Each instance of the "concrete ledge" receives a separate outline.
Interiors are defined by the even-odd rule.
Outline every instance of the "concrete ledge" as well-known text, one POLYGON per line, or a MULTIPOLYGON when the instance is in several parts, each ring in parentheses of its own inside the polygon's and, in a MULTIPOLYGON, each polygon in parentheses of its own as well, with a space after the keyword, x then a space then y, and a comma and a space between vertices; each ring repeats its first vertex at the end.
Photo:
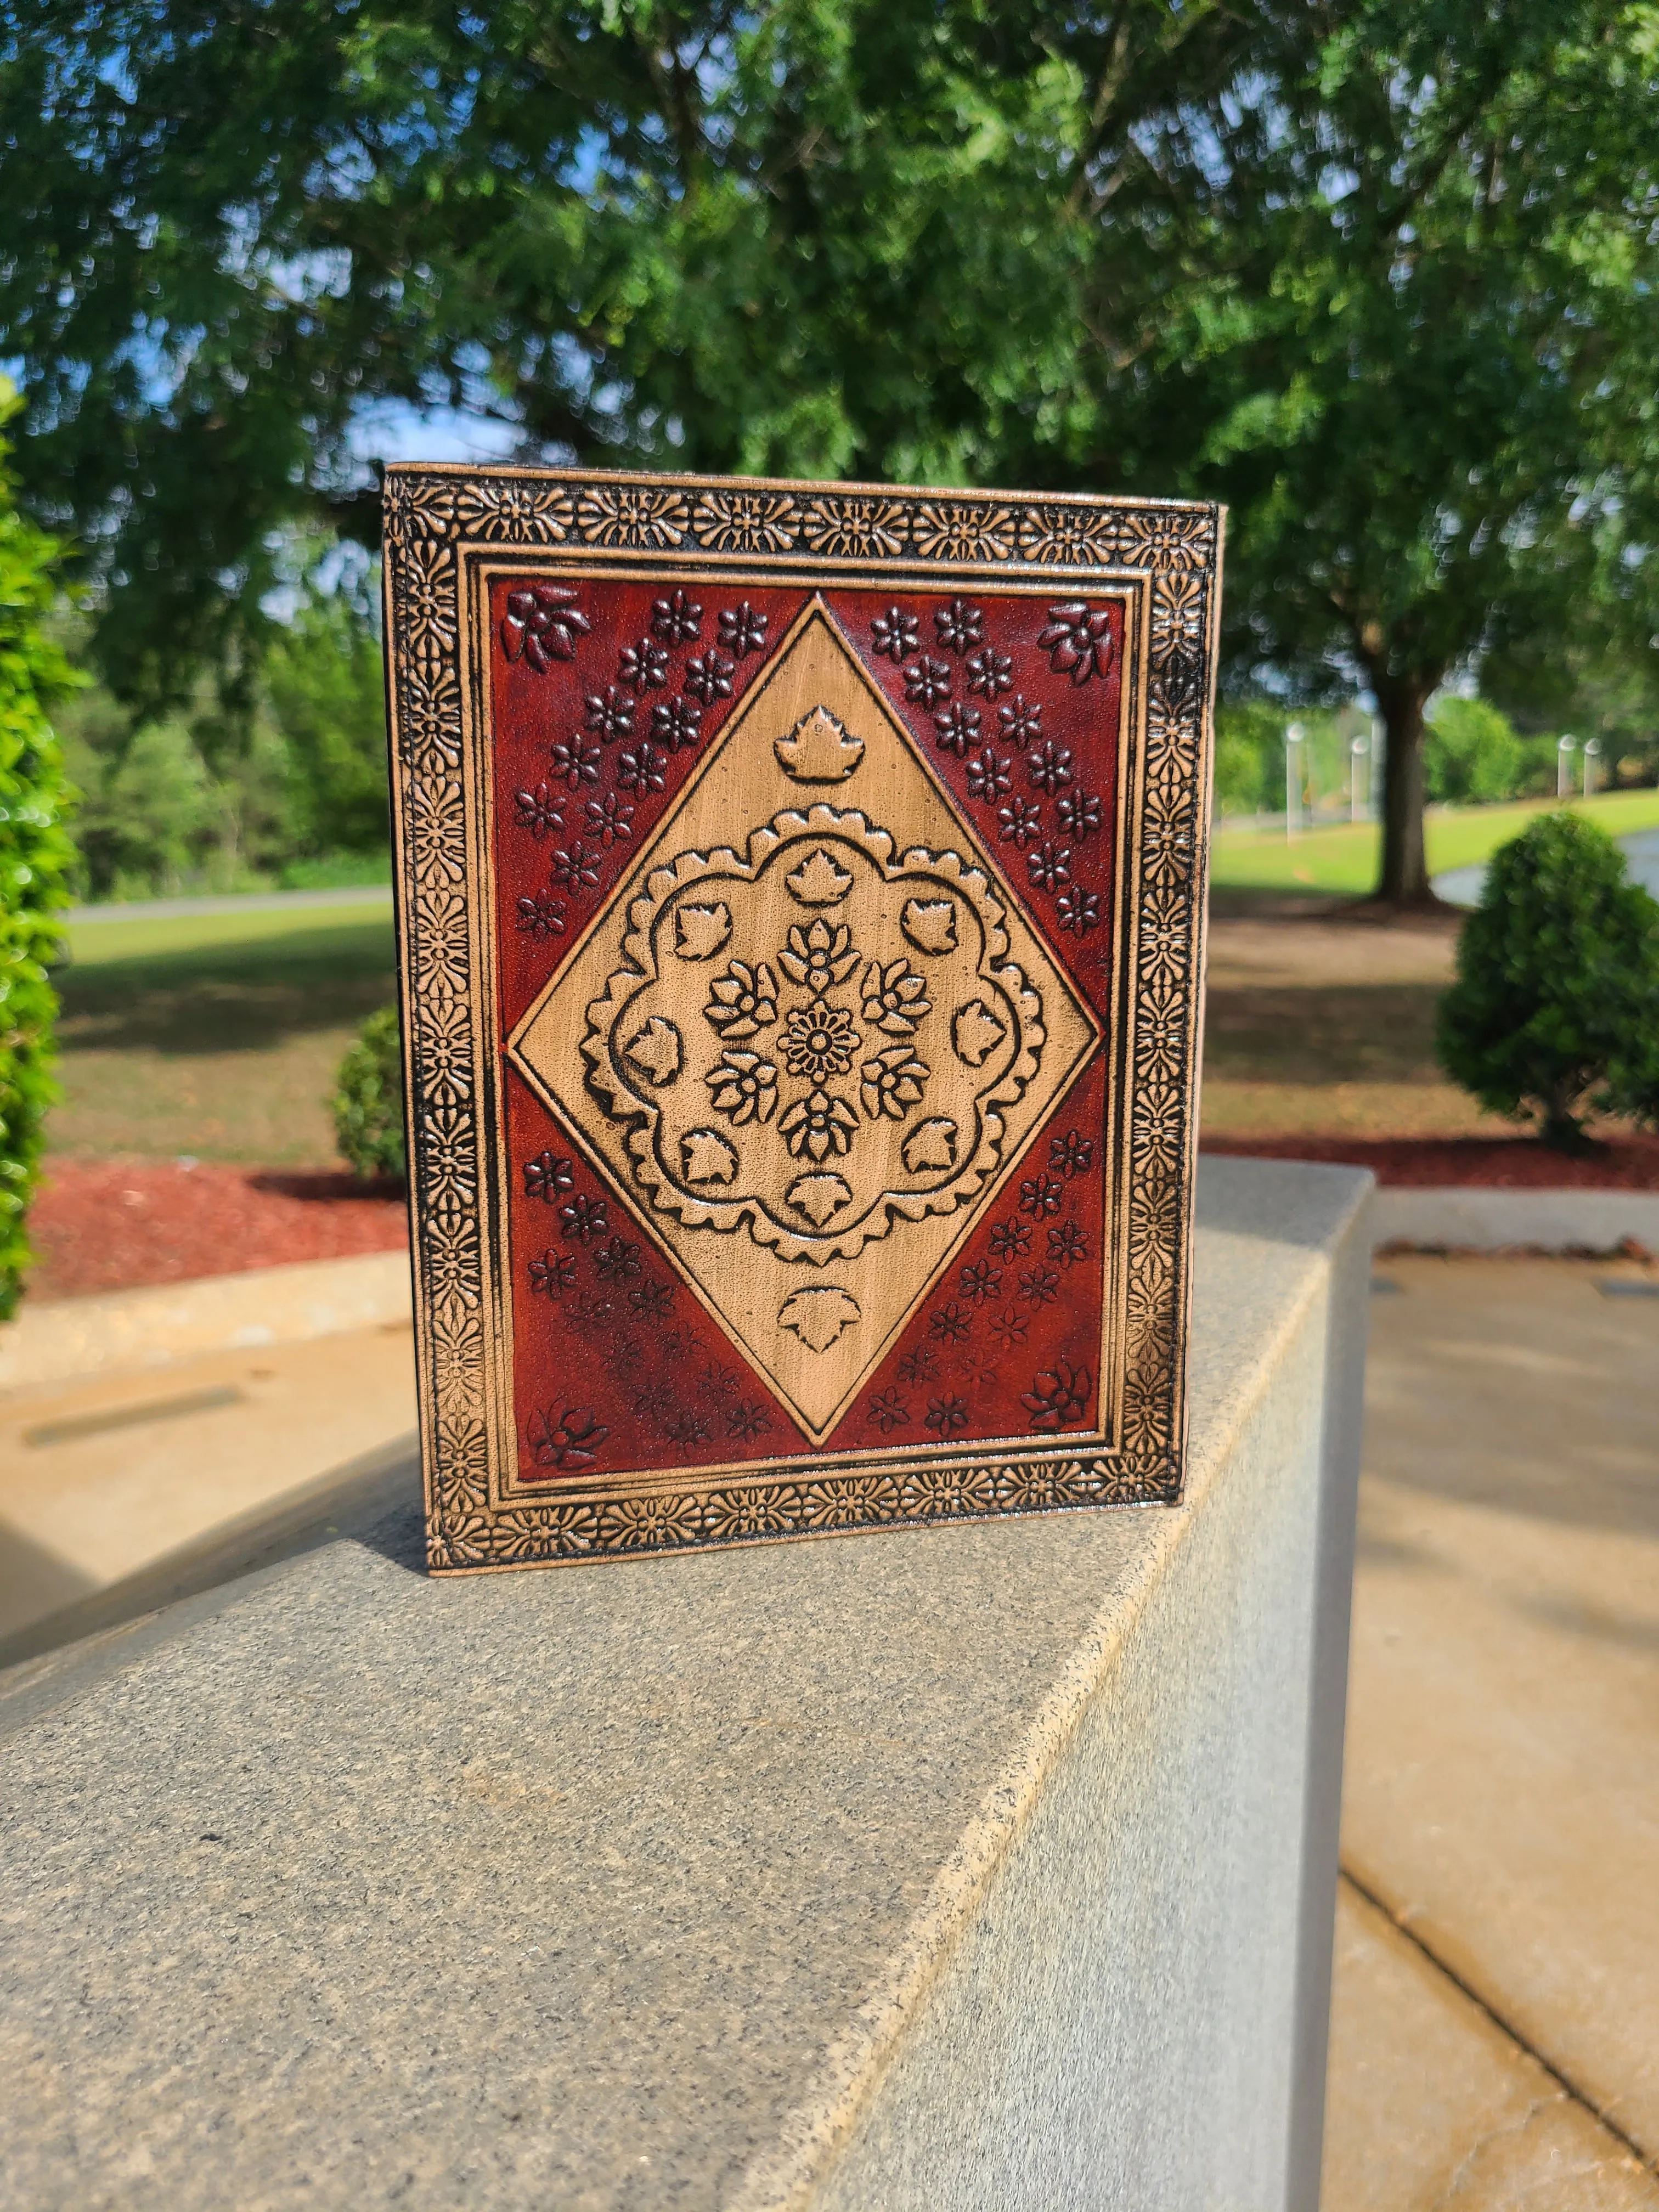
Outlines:
POLYGON ((56 1667, 0 1745, 0 1869, 10 1929, 0 2031, 12 2116, 0 2140, 0 2199, 21 2208, 364 2207, 814 2208, 827 2212, 1048 2212, 1074 2204, 1159 2212, 1316 2204, 1366 1266, 1365 1177, 1339 1169, 1225 1159, 1201 1171, 1190 1470, 1184 1504, 471 1580, 425 1577, 412 1514, 273 1568, 56 1667))
POLYGON ((407 1319, 412 1308, 408 1254, 397 1251, 254 1270, 161 1286, 24 1306, 16 1319, 0 1327, 0 1392, 161 1367, 198 1355, 311 1339, 407 1319))
POLYGON ((1547 1251, 1612 1252, 1628 1238, 1659 1254, 1659 1193, 1620 1190, 1393 1188, 1376 1193, 1371 1221, 1376 1243, 1482 1251, 1531 1247, 1547 1251))

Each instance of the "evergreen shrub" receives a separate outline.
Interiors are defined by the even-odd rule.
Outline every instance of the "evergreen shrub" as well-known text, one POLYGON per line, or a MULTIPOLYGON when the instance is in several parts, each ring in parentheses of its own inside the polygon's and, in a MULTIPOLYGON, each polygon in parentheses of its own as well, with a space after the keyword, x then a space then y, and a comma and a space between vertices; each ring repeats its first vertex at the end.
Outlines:
MULTIPOLYGON (((44 1144, 44 1114, 56 1097, 54 1026, 59 1006, 48 974, 60 946, 59 915, 65 905, 76 854, 64 826, 74 801, 47 710, 75 681, 68 662, 45 628, 58 594, 53 574, 58 547, 17 512, 11 476, 0 466, 0 1320, 15 1313, 30 1259, 26 1222, 44 1144)), ((0 423, 19 405, 14 387, 0 379, 0 423)), ((11 448, 0 440, 0 461, 11 448)))
POLYGON ((340 1153, 359 1176, 404 1178, 406 1170, 399 1022, 395 1006, 371 1014, 340 1063, 331 1103, 340 1153))
POLYGON ((1649 1121, 1659 1118, 1659 902, 1629 878, 1624 856, 1607 834, 1583 817, 1563 811, 1544 815, 1492 856, 1480 905, 1464 923, 1458 945, 1456 980, 1439 1000, 1437 1053, 1444 1071, 1489 1110, 1518 1119, 1534 1117, 1544 1141, 1571 1151, 1586 1141, 1579 1116, 1585 1109, 1649 1121))

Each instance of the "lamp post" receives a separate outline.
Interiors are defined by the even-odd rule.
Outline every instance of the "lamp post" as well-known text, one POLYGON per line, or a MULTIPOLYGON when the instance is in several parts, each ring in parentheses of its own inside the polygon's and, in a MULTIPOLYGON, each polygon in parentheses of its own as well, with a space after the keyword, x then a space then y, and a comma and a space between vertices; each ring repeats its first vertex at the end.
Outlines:
POLYGON ((1293 722, 1287 726, 1285 735, 1285 757, 1286 822, 1287 842, 1303 828, 1298 749, 1304 733, 1300 723, 1293 722))
POLYGON ((1569 794, 1571 775, 1570 756, 1575 748, 1576 741, 1570 733, 1564 733, 1558 741, 1558 799, 1565 799, 1569 794))
POLYGON ((1369 746, 1365 738, 1357 735, 1351 742, 1351 822, 1358 823, 1369 808, 1369 790, 1362 795, 1362 785, 1365 781, 1365 766, 1369 746))
POLYGON ((1587 741, 1583 748, 1583 795, 1586 799, 1590 796, 1593 786, 1595 762, 1601 751, 1599 741, 1593 738, 1587 741))

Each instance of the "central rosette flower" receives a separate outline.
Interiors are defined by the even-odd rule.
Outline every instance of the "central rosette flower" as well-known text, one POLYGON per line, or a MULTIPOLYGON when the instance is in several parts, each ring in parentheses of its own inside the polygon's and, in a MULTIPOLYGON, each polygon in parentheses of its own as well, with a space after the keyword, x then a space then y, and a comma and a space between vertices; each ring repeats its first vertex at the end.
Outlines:
POLYGON ((826 1076, 844 1074, 850 1067, 862 1040, 854 1026, 850 1012, 818 997, 808 1006, 790 1012, 781 1048, 792 1074, 819 1080, 826 1076))

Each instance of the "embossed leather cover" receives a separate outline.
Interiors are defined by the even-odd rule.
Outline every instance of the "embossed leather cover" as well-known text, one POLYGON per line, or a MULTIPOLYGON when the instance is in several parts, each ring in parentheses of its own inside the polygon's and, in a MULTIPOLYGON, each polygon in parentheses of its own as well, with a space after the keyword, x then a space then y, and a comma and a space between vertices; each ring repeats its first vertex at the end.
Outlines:
POLYGON ((388 471, 386 497, 387 635, 422 1432, 432 1566, 460 1571, 1179 1495, 1203 878, 1221 520, 1208 507, 690 479, 408 467, 388 471))

